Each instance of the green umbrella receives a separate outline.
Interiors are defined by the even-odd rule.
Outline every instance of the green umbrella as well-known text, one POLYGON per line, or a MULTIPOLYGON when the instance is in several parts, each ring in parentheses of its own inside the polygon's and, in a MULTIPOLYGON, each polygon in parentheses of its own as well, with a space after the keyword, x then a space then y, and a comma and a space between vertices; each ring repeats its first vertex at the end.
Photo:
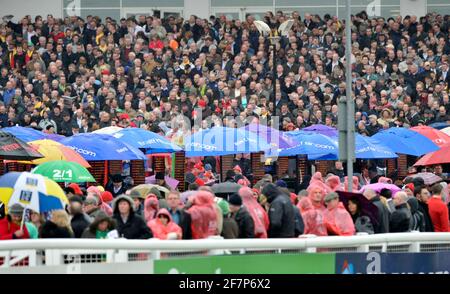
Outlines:
POLYGON ((71 162, 59 160, 57 161, 52 161, 46 162, 37 166, 32 172, 33 173, 42 175, 57 182, 69 182, 73 183, 88 182, 95 182, 95 180, 86 168, 79 164, 75 162, 71 162))

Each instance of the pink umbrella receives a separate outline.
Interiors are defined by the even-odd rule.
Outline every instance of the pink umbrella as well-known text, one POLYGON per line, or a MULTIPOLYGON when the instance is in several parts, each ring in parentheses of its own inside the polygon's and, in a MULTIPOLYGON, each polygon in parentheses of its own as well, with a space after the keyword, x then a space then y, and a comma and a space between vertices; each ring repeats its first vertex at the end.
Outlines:
MULTIPOLYGON (((170 188, 175 189, 176 189, 179 183, 179 181, 175 179, 168 176, 166 176, 164 177, 165 181, 170 188)), ((156 184, 155 174, 153 176, 145 178, 145 183, 148 184, 156 184)))
POLYGON ((420 173, 413 175, 411 175, 408 177, 417 178, 419 177, 423 179, 425 184, 427 185, 431 185, 438 182, 442 181, 442 178, 432 173, 428 172, 422 172, 424 173, 420 173))
POLYGON ((367 189, 371 189, 378 193, 380 193, 382 189, 387 189, 391 191, 393 196, 394 195, 402 189, 397 186, 392 184, 382 183, 374 183, 376 184, 371 184, 363 186, 359 191, 359 193, 365 193, 363 192, 367 189))

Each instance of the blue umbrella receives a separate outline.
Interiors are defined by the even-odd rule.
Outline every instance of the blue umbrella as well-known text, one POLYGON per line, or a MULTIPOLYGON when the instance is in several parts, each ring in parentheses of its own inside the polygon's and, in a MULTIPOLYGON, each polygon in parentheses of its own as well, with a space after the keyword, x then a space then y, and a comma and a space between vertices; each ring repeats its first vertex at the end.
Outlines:
POLYGON ((133 147, 128 144, 121 141, 112 136, 108 135, 89 133, 84 133, 65 138, 60 143, 76 151, 85 159, 89 161, 121 160, 146 160, 145 155, 138 149, 133 147))
POLYGON ((244 153, 254 153, 270 149, 270 146, 267 141, 260 137, 256 134, 242 129, 223 127, 213 127, 213 128, 200 131, 186 138, 185 149, 187 157, 200 156, 217 156, 244 153))
POLYGON ((302 131, 311 132, 317 133, 320 134, 331 137, 339 135, 338 134, 338 130, 335 128, 320 124, 315 124, 308 127, 302 129, 302 131))
POLYGON ((376 139, 397 153, 418 156, 439 150, 439 147, 432 142, 431 140, 417 132, 404 128, 394 128, 396 127, 383 130, 372 136, 372 138, 376 139))
POLYGON ((281 156, 292 156, 301 154, 303 155, 307 155, 309 159, 313 160, 319 158, 331 156, 334 159, 338 153, 338 145, 337 141, 330 137, 317 133, 313 132, 297 131, 284 132, 289 136, 295 144, 293 147, 285 148, 280 148, 278 155, 281 156))
POLYGON ((113 134, 112 136, 123 142, 127 143, 132 146, 136 148, 145 149, 147 154, 160 153, 170 153, 175 152, 182 151, 182 148, 181 148, 166 138, 162 136, 152 132, 139 128, 125 128, 113 134))
POLYGON ((430 127, 440 130, 450 126, 450 124, 446 122, 436 122, 438 123, 433 123, 429 125, 430 127))
POLYGON ((47 139, 58 141, 64 137, 59 135, 53 134, 47 134, 29 127, 13 126, 15 127, 10 127, 4 128, 1 130, 12 134, 17 138, 18 138, 27 143, 33 141, 47 139))
MULTIPOLYGON (((337 160, 339 155, 338 142, 338 137, 336 136, 329 137, 312 132, 296 131, 292 132, 286 132, 294 137, 294 141, 296 136, 301 143, 302 140, 306 141, 291 151, 287 150, 287 153, 280 152, 280 156, 287 155, 306 154, 310 160, 337 160), (312 137, 305 137, 306 134, 311 134, 312 137), (325 142, 324 137, 330 139, 325 142), (320 138, 316 136, 322 136, 320 138)), ((379 141, 370 137, 366 137, 356 134, 355 153, 356 158, 361 159, 375 159, 394 158, 398 157, 392 150, 384 145, 379 141)))

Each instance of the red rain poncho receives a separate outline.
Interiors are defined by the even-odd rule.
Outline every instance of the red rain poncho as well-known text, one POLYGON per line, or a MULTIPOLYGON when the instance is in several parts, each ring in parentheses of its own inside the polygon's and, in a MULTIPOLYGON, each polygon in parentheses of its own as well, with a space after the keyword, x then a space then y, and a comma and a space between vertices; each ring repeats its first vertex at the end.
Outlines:
POLYGON ((159 209, 159 202, 157 196, 153 194, 149 194, 145 200, 144 203, 144 216, 145 220, 147 223, 155 218, 159 209))
MULTIPOLYGON (((313 184, 308 187, 308 197, 313 207, 313 208, 323 210, 325 209, 323 202, 325 196, 325 192, 322 187, 323 186, 319 185, 313 184), (314 195, 316 191, 320 191, 321 195, 321 201, 319 205, 316 201, 315 203, 314 195)), ((299 203, 297 206, 300 208, 299 203)))
POLYGON ((327 229, 330 235, 350 236, 355 234, 355 229, 353 221, 350 215, 341 202, 339 202, 338 207, 331 209, 327 209, 324 213, 324 218, 327 229))
POLYGON ((313 234, 317 236, 327 236, 327 229, 324 220, 323 213, 323 209, 314 209, 310 199, 306 197, 300 200, 297 206, 300 210, 303 219, 304 225, 304 234, 313 234))
POLYGON ((87 190, 87 192, 95 195, 98 200, 99 205, 98 206, 102 212, 103 211, 108 216, 112 216, 113 214, 113 210, 110 205, 109 205, 103 201, 102 196, 101 198, 102 193, 98 188, 94 186, 90 186, 87 190))
POLYGON ((255 232, 255 238, 267 238, 267 231, 269 227, 270 221, 269 223, 269 218, 267 213, 254 197, 251 189, 247 187, 243 187, 239 190, 239 194, 241 197, 244 205, 251 216, 254 222, 255 232))
POLYGON ((327 178, 326 183, 330 188, 333 192, 334 191, 342 190, 342 187, 339 176, 334 175, 327 178))
POLYGON ((320 172, 316 172, 312 177, 308 187, 307 190, 309 193, 312 186, 318 186, 322 188, 325 194, 326 193, 333 192, 329 186, 325 184, 321 173, 320 172))
MULTIPOLYGON (((359 178, 357 176, 353 176, 352 179, 352 183, 353 191, 358 191, 359 189, 359 178)), ((348 178, 347 175, 344 179, 344 191, 348 191, 348 178)))
POLYGON ((192 235, 193 239, 200 239, 215 235, 217 231, 217 217, 215 205, 214 200, 214 196, 210 192, 204 191, 199 191, 195 197, 193 201, 193 206, 187 211, 190 213, 192 221, 191 225, 192 231, 192 235))
POLYGON ((176 233, 177 237, 177 239, 181 239, 182 237, 182 230, 176 223, 172 221, 172 218, 169 212, 165 208, 161 208, 163 209, 160 209, 155 218, 148 222, 147 225, 151 230, 153 234, 154 237, 163 240, 167 240, 168 234, 171 233, 176 233), (159 216, 161 215, 165 215, 169 218, 169 222, 165 225, 160 221, 159 216))

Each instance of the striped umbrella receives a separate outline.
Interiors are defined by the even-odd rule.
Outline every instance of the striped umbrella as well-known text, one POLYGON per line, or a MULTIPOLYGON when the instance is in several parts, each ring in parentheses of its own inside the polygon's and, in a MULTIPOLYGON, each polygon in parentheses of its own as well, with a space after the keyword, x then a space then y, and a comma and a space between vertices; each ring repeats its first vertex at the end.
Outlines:
POLYGON ((11 172, 0 177, 0 200, 9 207, 17 203, 27 209, 30 209, 39 213, 47 212, 53 210, 64 209, 65 204, 68 204, 68 200, 64 192, 57 183, 41 175, 24 172, 11 172))
POLYGON ((77 152, 70 148, 52 140, 39 140, 28 143, 33 147, 40 153, 45 156, 42 158, 30 161, 21 161, 21 163, 37 165, 47 162, 52 161, 62 160, 77 163, 86 168, 90 167, 89 163, 80 155, 77 152))

